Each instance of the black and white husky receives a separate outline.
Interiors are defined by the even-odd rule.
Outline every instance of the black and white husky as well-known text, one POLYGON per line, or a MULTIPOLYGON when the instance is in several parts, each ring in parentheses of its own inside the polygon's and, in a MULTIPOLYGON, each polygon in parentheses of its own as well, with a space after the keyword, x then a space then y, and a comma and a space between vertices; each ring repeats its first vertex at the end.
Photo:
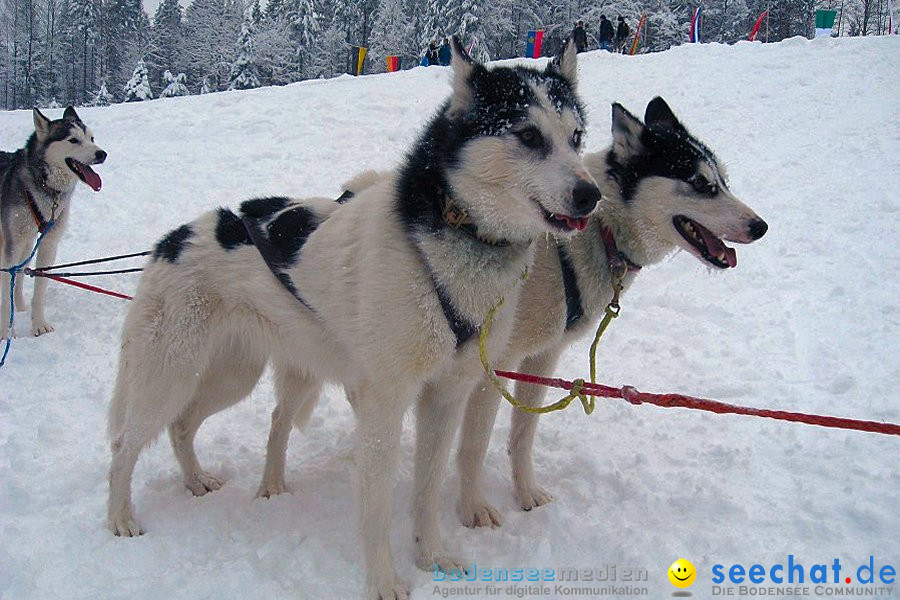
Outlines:
MULTIPOLYGON (((161 240, 143 274, 124 326, 119 368, 108 421, 112 447, 108 523, 113 532, 126 537, 142 533, 132 514, 131 478, 140 451, 167 427, 186 485, 199 495, 222 484, 199 466, 192 442, 202 420, 248 395, 268 360, 273 364, 277 401, 269 443, 270 455, 285 443, 295 414, 311 412, 323 380, 343 383, 356 414, 361 536, 366 562, 366 588, 370 598, 406 598, 407 588, 396 575, 389 539, 398 445, 404 412, 419 399, 415 529, 417 564, 453 569, 462 563, 445 552, 438 527, 436 497, 464 402, 479 379, 476 331, 491 307, 503 296, 507 301, 496 317, 490 351, 498 354, 506 344, 524 272, 533 259, 535 240, 546 233, 565 234, 584 228, 601 195, 579 156, 585 116, 575 92, 576 56, 572 43, 546 70, 499 67, 490 70, 470 59, 455 40, 453 47, 453 92, 408 155, 397 173, 362 191, 356 200, 335 211, 318 209, 316 201, 296 203, 277 197, 244 202, 238 214, 221 208, 173 231, 161 240)), ((259 492, 264 495, 283 490, 283 466, 268 466, 259 492)))
MULTIPOLYGON (((0 152, 0 266, 6 268, 20 263, 28 257, 39 234, 52 222, 53 226, 43 239, 36 256, 38 266, 47 266, 54 261, 58 245, 68 222, 68 206, 77 182, 82 181, 97 192, 101 186, 101 179, 90 165, 103 163, 108 155, 95 143, 92 131, 85 126, 73 108, 69 107, 64 112, 63 118, 51 121, 35 108, 33 114, 35 131, 24 147, 14 153, 0 152)), ((54 330, 45 318, 44 299, 46 279, 36 278, 31 308, 32 335, 38 336, 54 330)), ((7 331, 10 316, 9 275, 3 271, 0 293, 2 305, 0 312, 0 340, 13 333, 7 331)), ((19 310, 24 310, 23 277, 16 280, 15 303, 19 310)))
MULTIPOLYGON (((604 200, 587 229, 575 236, 538 244, 531 275, 523 287, 508 347, 502 357, 498 355, 498 367, 517 368, 531 374, 551 375, 563 349, 596 325, 613 295, 611 262, 628 269, 623 285, 629 286, 640 268, 660 261, 676 249, 684 249, 712 268, 725 269, 737 266, 736 252, 722 242, 751 243, 764 235, 768 225, 729 190, 725 171, 713 153, 684 127, 660 97, 648 104, 643 123, 618 104, 612 106, 612 145, 607 151, 586 156, 585 163, 602 191, 604 200)), ((487 380, 472 393, 466 412, 458 459, 461 476, 460 518, 467 527, 500 525, 500 514, 484 499, 480 484, 482 466, 500 398, 487 380)), ((525 511, 549 502, 552 496, 537 484, 533 469, 532 450, 538 416, 514 409, 509 444, 515 497, 525 511)), ((531 385, 516 385, 515 396, 529 406, 541 405, 546 389, 531 385)))

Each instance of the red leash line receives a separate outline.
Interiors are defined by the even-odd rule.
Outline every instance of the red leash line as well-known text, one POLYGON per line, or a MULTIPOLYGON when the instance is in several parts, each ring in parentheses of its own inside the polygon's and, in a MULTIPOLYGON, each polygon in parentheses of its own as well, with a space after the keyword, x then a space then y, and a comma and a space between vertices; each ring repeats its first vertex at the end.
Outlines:
POLYGON ((87 284, 63 277, 47 273, 41 273, 40 276, 46 277, 62 283, 68 284, 86 290, 111 296, 122 299, 129 300, 133 299, 131 296, 108 290, 87 284))
MULTIPOLYGON (((634 404, 647 403, 666 408, 679 407, 706 411, 721 414, 738 414, 796 422, 825 427, 846 429, 900 436, 900 425, 889 423, 859 420, 819 415, 738 406, 711 400, 676 394, 657 394, 634 391, 623 392, 623 389, 585 382, 582 388, 583 393, 593 396, 617 398, 625 399, 634 404)), ((508 371, 495 370, 497 376, 527 383, 570 390, 574 387, 572 382, 559 378, 550 378, 508 371)))

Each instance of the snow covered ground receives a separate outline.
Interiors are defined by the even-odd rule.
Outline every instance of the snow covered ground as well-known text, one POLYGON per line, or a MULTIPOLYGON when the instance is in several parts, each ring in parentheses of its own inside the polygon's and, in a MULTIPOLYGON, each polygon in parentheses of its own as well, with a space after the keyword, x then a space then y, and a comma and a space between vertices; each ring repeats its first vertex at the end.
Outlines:
MULTIPOLYGON (((582 54, 580 86, 591 113, 587 150, 600 151, 609 141, 610 103, 617 100, 640 115, 651 97, 662 94, 685 123, 727 162, 733 190, 770 223, 769 234, 754 246, 738 246, 739 268, 715 276, 685 253, 639 275, 600 350, 602 381, 652 391, 678 391, 738 404, 900 422, 900 275, 900 188, 900 38, 860 39, 788 40, 780 44, 686 45, 661 54, 627 57, 601 53, 582 54)), ((58 331, 40 339, 18 338, 0 378, 0 598, 358 598, 364 573, 355 523, 352 414, 338 389, 329 389, 306 434, 294 433, 289 449, 288 482, 294 493, 266 501, 256 500, 273 392, 268 376, 248 401, 211 419, 197 437, 201 462, 229 480, 223 489, 198 500, 183 488, 168 442, 163 439, 142 455, 133 481, 136 510, 148 533, 139 539, 115 539, 104 526, 108 458, 104 415, 113 384, 124 302, 51 283, 47 312, 58 331)), ((800 563, 889 564, 900 568, 900 439, 755 419, 604 401, 591 418, 574 409, 542 419, 536 451, 537 470, 556 502, 527 514, 514 506, 504 448, 509 415, 504 407, 488 458, 486 493, 506 517, 497 530, 465 530, 455 517, 456 474, 445 482, 443 522, 448 544, 484 567, 645 568, 650 598, 671 595, 666 569, 679 556, 692 560, 700 574, 690 591, 699 599, 712 596, 712 565, 784 563, 790 553, 800 563)), ((109 154, 99 195, 80 185, 59 262, 146 249, 163 233, 209 208, 263 194, 338 195, 341 182, 363 168, 391 168, 449 90, 447 69, 421 68, 401 73, 79 110, 109 154)), ((394 542, 400 574, 412 582, 415 598, 432 598, 432 576, 413 567, 410 519, 412 420, 409 416, 395 510, 394 542)), ((0 113, 0 148, 18 148, 32 129, 30 112, 0 113)), ((586 375, 587 338, 570 349, 558 373, 568 378, 586 375)), ((103 279, 113 289, 134 290, 135 275, 103 279)))

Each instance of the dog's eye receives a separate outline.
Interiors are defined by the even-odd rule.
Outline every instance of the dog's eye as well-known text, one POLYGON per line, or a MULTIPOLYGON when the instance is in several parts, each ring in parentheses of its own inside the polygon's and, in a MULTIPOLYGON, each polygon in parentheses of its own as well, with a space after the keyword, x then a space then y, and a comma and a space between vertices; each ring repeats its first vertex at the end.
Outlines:
POLYGON ((79 142, 80 141, 75 138, 71 138, 69 139, 70 143, 74 144, 78 144, 79 142))
POLYGON ((716 183, 708 181, 702 174, 696 174, 688 180, 697 192, 710 196, 715 196, 718 192, 718 187, 716 183))
POLYGON ((581 147, 583 136, 583 131, 577 130, 573 133, 572 140, 572 144, 576 149, 581 147))
POLYGON ((536 127, 530 127, 519 131, 515 134, 524 145, 530 148, 537 149, 544 147, 544 141, 542 136, 536 127))

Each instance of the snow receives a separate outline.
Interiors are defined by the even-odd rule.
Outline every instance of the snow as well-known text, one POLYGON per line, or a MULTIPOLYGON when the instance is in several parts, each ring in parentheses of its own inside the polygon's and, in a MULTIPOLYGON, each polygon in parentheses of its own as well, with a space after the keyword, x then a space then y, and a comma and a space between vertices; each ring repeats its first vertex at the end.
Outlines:
MULTIPOLYGON (((792 40, 780 44, 686 45, 661 54, 628 57, 596 52, 580 55, 580 88, 591 115, 586 149, 597 152, 609 143, 610 103, 617 100, 639 115, 653 96, 662 94, 682 120, 727 163, 733 190, 770 223, 769 234, 754 245, 737 247, 739 268, 715 276, 684 252, 640 275, 623 301, 622 313, 600 345, 601 381, 657 392, 679 392, 753 406, 898 422, 900 307, 898 220, 900 38, 892 38, 792 40)), ((185 490, 166 439, 144 451, 133 479, 136 511, 148 534, 138 539, 115 539, 104 526, 108 457, 104 416, 114 379, 124 302, 51 283, 47 313, 57 332, 37 339, 17 338, 0 382, 0 598, 244 598, 249 597, 339 599, 360 597, 364 576, 354 514, 353 417, 339 389, 329 388, 307 432, 294 432, 289 448, 288 483, 294 492, 267 501, 253 499, 261 475, 273 393, 268 375, 247 401, 210 419, 198 434, 197 449, 208 470, 229 480, 223 489, 198 499, 185 490)), ((535 451, 538 477, 557 500, 528 514, 515 508, 504 448, 510 411, 503 407, 487 462, 485 493, 505 517, 500 530, 467 530, 454 515, 458 478, 453 472, 444 484, 442 524, 449 548, 474 557, 479 568, 640 567, 648 570, 652 598, 673 592, 664 572, 677 557, 689 558, 699 570, 694 597, 710 598, 712 565, 783 563, 791 553, 802 563, 892 564, 898 561, 900 481, 897 438, 757 419, 603 401, 590 418, 576 408, 542 419, 535 451)), ((163 233, 211 207, 265 194, 339 195, 341 182, 364 168, 392 168, 449 90, 449 73, 441 67, 78 110, 110 157, 101 168, 102 193, 79 186, 59 262, 147 249, 163 233)), ((411 582, 416 599, 434 597, 431 576, 413 567, 410 508, 413 438, 409 415, 395 505, 394 546, 399 572, 411 582)), ((19 148, 31 129, 31 114, 21 111, 0 114, 0 148, 19 148)), ((569 349, 557 372, 566 379, 586 375, 588 338, 569 349)), ((134 274, 96 282, 127 293, 137 286, 134 274)), ((29 322, 19 313, 20 332, 29 322)))

